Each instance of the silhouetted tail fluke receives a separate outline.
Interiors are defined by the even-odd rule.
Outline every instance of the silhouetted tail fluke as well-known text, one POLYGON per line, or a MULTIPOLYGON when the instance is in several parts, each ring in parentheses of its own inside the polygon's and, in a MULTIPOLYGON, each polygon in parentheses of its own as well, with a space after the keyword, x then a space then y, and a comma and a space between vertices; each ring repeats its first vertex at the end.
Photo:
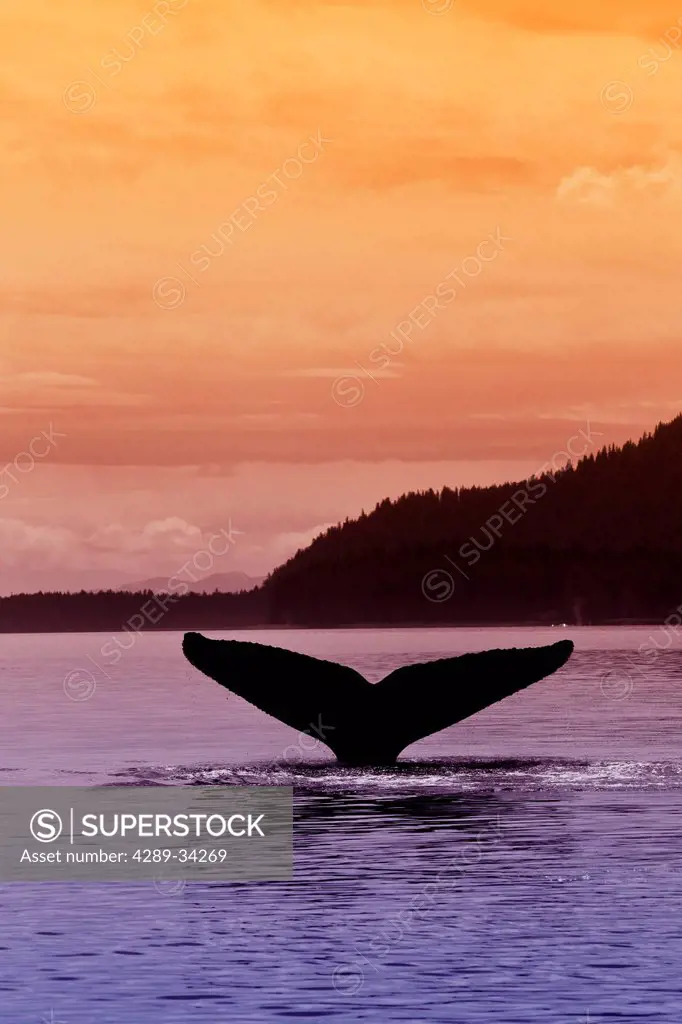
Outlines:
POLYGON ((569 659, 574 647, 569 640, 538 648, 494 650, 406 666, 396 670, 374 686, 351 668, 276 647, 248 642, 211 640, 197 633, 186 633, 182 648, 189 662, 222 685, 282 722, 317 738, 330 747, 344 764, 391 764, 406 746, 465 718, 553 673, 569 659))
POLYGON ((534 648, 492 650, 402 667, 394 671, 376 686, 384 694, 391 730, 401 749, 416 741, 462 720, 555 672, 568 660, 574 648, 572 641, 566 640, 549 646, 534 648))
POLYGON ((319 739, 337 753, 335 742, 337 735, 348 732, 362 702, 372 688, 368 681, 351 668, 284 649, 256 643, 209 639, 198 633, 186 633, 183 642, 183 652, 191 664, 229 690, 285 724, 319 739))

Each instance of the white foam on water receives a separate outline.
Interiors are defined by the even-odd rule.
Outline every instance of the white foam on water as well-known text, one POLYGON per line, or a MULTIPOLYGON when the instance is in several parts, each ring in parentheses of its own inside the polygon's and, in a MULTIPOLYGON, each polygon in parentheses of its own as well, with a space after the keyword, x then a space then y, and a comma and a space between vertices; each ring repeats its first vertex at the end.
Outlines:
POLYGON ((115 773, 114 778, 131 785, 192 785, 291 786, 299 793, 312 793, 384 795, 454 794, 468 792, 600 791, 620 789, 659 790, 682 788, 682 765, 672 762, 617 761, 579 762, 564 760, 476 760, 407 762, 388 768, 348 768, 332 764, 306 763, 283 765, 253 764, 240 766, 230 765, 170 765, 128 769, 115 773))

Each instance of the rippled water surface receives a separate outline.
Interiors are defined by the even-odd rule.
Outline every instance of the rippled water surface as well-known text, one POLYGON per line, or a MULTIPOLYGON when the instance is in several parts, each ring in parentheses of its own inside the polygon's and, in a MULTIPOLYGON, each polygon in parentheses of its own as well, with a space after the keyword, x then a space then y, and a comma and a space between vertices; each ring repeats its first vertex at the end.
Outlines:
POLYGON ((456 1022, 460 1024, 597 1024, 616 1021, 679 1024, 682 1019, 682 643, 655 629, 280 631, 232 634, 352 664, 374 682, 398 665, 485 648, 536 645, 571 636, 577 651, 561 672, 467 721, 408 748, 395 768, 372 771, 338 768, 327 750, 261 714, 193 670, 181 657, 179 633, 141 636, 116 664, 100 650, 110 637, 91 635, 0 636, 0 766, 5 785, 283 784, 295 787, 295 876, 293 882, 185 885, 44 883, 0 885, 0 1021, 4 1024, 207 1024, 282 1021, 456 1022), (643 642, 656 653, 637 652, 643 642))

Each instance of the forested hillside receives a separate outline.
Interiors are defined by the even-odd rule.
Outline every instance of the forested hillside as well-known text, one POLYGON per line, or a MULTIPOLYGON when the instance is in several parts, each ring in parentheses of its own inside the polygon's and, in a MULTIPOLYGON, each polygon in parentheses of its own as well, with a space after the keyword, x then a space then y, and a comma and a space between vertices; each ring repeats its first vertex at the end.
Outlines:
POLYGON ((428 490, 381 502, 372 513, 330 529, 273 573, 265 583, 271 621, 291 623, 544 621, 589 622, 632 618, 657 619, 682 602, 682 416, 633 443, 605 448, 557 471, 526 481, 485 488, 428 490))

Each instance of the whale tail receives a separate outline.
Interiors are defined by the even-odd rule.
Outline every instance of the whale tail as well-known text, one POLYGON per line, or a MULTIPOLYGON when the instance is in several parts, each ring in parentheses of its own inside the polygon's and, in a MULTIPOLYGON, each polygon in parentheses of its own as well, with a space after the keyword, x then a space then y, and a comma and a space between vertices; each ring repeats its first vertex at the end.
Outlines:
POLYGON ((256 643, 211 639, 193 632, 184 635, 183 652, 192 665, 231 691, 278 720, 325 743, 343 764, 378 765, 393 763, 403 749, 418 740, 458 722, 553 673, 569 659, 575 645, 569 640, 538 648, 491 650, 401 667, 373 685, 352 668, 280 648, 256 643))

